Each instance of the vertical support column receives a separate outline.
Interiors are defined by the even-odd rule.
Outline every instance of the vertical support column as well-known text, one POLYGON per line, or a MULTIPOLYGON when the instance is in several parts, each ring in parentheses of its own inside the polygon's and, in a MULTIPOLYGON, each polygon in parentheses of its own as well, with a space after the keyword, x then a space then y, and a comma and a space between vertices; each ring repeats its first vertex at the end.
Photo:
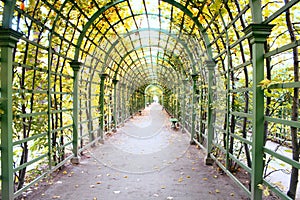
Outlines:
POLYGON ((195 130, 195 125, 196 113, 195 109, 196 99, 196 94, 197 86, 198 74, 194 74, 190 75, 192 76, 193 83, 192 104, 192 117, 191 132, 191 136, 190 143, 191 145, 195 145, 196 144, 194 140, 195 130))
POLYGON ((186 114, 186 104, 185 106, 186 102, 186 87, 188 80, 184 79, 186 80, 182 80, 183 85, 182 96, 183 94, 182 101, 182 120, 181 124, 182 122, 182 127, 181 127, 182 132, 185 132, 185 128, 186 114))
POLYGON ((244 31, 249 40, 252 47, 253 82, 253 118, 252 149, 252 163, 251 186, 251 200, 258 200, 262 199, 262 190, 258 189, 258 184, 262 184, 263 181, 264 157, 263 147, 265 143, 264 138, 264 91, 258 86, 260 82, 264 79, 264 43, 271 32, 273 25, 259 24, 250 24, 244 31))
POLYGON ((12 137, 13 133, 12 126, 12 79, 13 57, 12 51, 18 41, 21 37, 21 34, 11 29, 6 29, 0 28, 0 37, 1 59, 1 69, 0 73, 1 89, 1 103, 0 101, 1 111, 1 163, 2 195, 2 199, 12 200, 14 195, 13 164, 13 144, 12 137))
POLYGON ((176 84, 177 86, 176 90, 177 88, 176 93, 176 118, 179 119, 179 107, 178 103, 180 92, 180 88, 178 84, 176 84))
POLYGON ((74 164, 79 164, 78 149, 78 116, 79 106, 78 84, 78 73, 82 64, 83 63, 81 63, 77 61, 74 61, 70 62, 70 64, 71 68, 72 67, 74 75, 73 73, 73 142, 72 140, 73 146, 73 153, 74 157, 71 159, 71 163, 74 164))
POLYGON ((104 82, 106 78, 107 76, 108 78, 108 74, 102 73, 104 74, 100 74, 100 93, 99 100, 100 114, 99 127, 99 131, 97 136, 99 140, 100 143, 104 143, 104 139, 103 135, 104 131, 104 82))
POLYGON ((213 100, 213 89, 212 91, 214 75, 215 62, 213 61, 206 61, 205 64, 208 70, 208 103, 207 108, 208 106, 207 121, 208 130, 207 141, 207 154, 205 160, 205 164, 207 165, 211 165, 213 164, 213 160, 210 156, 210 154, 212 151, 212 142, 214 137, 213 118, 213 110, 212 106, 213 100))
POLYGON ((121 104, 122 104, 121 111, 122 113, 121 112, 122 123, 124 123, 126 118, 126 103, 125 92, 126 86, 123 82, 121 85, 122 100, 121 104))
POLYGON ((113 123, 114 123, 113 131, 116 131, 117 129, 117 84, 119 80, 114 79, 113 81, 114 89, 114 101, 113 108, 114 112, 113 116, 114 114, 114 119, 113 123))

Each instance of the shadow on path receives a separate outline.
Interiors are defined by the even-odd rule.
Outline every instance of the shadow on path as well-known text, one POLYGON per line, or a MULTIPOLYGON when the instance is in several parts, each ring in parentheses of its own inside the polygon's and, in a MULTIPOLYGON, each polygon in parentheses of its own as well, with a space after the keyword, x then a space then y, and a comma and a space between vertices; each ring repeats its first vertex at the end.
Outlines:
POLYGON ((136 116, 128 121, 123 127, 119 128, 117 132, 104 139, 105 143, 87 151, 85 155, 87 158, 81 160, 79 165, 70 167, 68 172, 63 174, 60 179, 52 184, 46 191, 42 192, 33 199, 95 200, 161 200, 165 199, 184 200, 206 200, 247 199, 245 194, 233 183, 230 178, 224 175, 219 175, 213 167, 203 165, 204 154, 194 146, 189 146, 189 136, 178 131, 171 130, 168 115, 164 112, 159 104, 153 104, 142 111, 142 116, 136 116))

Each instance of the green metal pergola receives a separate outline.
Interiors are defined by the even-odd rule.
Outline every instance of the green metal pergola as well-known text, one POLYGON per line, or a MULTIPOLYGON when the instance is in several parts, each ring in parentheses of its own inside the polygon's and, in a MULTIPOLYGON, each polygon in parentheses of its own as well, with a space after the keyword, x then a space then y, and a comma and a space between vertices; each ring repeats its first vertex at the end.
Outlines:
POLYGON ((14 199, 43 178, 70 161, 75 164, 80 162, 79 156, 84 150, 104 141, 104 135, 116 129, 137 112, 145 107, 150 100, 146 92, 150 86, 159 88, 162 93, 161 102, 169 114, 178 118, 181 130, 190 133, 190 145, 199 145, 206 153, 205 163, 209 165, 216 164, 230 177, 254 200, 262 199, 266 190, 283 199, 295 199, 297 194, 300 146, 299 139, 299 89, 300 0, 257 1, 219 0, 88 0, 6 0, 0 2, 1 20, 0 34, 1 64, 0 72, 1 156, 1 191, 2 199, 14 199), (271 180, 270 175, 282 170, 277 168, 270 171, 269 164, 274 161, 279 162, 289 170, 289 182, 283 189, 271 180), (239 170, 248 174, 248 184, 243 183, 237 174, 239 170), (291 153, 289 157, 277 151, 283 146, 289 148, 291 153), (268 141, 277 145, 276 149, 269 148, 268 141))

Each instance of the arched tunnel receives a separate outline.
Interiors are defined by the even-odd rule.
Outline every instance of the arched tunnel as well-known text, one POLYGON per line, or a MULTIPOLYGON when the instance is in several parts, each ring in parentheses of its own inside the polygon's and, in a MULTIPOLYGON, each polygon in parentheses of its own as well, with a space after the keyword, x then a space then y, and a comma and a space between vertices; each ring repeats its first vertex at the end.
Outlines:
POLYGON ((6 0, 0 2, 1 18, 0 40, 1 56, 1 108, 1 187, 2 199, 15 199, 41 179, 69 162, 79 163, 79 157, 85 150, 103 142, 105 135, 115 131, 136 114, 154 102, 159 103, 172 119, 176 120, 176 128, 190 136, 190 145, 197 145, 205 154, 205 165, 216 165, 223 171, 253 200, 262 199, 269 192, 281 199, 295 199, 299 193, 297 189, 299 162, 299 74, 300 0, 261 1, 213 0, 113 0, 109 1, 97 0, 6 0), (235 174, 240 170, 247 172, 248 184, 243 184, 235 174), (284 177, 285 182, 275 180, 273 176, 284 177))

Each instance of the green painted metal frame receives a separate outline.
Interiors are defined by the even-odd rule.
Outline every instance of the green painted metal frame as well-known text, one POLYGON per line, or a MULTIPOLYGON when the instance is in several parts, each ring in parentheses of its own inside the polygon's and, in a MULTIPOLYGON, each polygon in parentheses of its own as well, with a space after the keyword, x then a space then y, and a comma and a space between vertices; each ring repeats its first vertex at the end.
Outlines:
POLYGON ((262 190, 259 189, 258 185, 263 183, 264 156, 263 150, 264 144, 264 126, 264 91, 260 88, 256 86, 264 79, 264 66, 264 60, 262 52, 264 52, 264 44, 274 25, 268 25, 252 24, 245 29, 245 33, 249 39, 253 49, 253 86, 253 108, 254 106, 253 115, 253 141, 252 160, 251 195, 251 199, 261 199, 262 195, 262 190))
POLYGON ((78 118, 79 114, 78 112, 79 108, 79 104, 78 85, 78 73, 81 67, 82 63, 75 61, 73 62, 70 63, 70 64, 73 70, 74 75, 73 80, 73 139, 72 143, 73 145, 73 149, 74 159, 73 157, 71 161, 73 164, 77 164, 79 163, 78 152, 78 131, 79 133, 78 124, 78 118))
MULTIPOLYGON (((203 40, 208 50, 208 62, 212 61, 213 54, 212 49, 214 49, 213 45, 218 45, 217 42, 232 24, 236 23, 241 16, 251 7, 251 9, 253 20, 257 25, 250 25, 254 27, 254 31, 250 28, 246 30, 246 34, 238 40, 230 45, 227 46, 232 49, 244 40, 253 36, 252 42, 253 54, 252 62, 246 62, 239 66, 232 66, 231 70, 237 70, 245 66, 250 67, 252 65, 255 70, 253 76, 254 84, 253 82, 254 100, 254 113, 250 114, 237 111, 228 112, 228 116, 233 115, 239 117, 245 117, 253 120, 254 130, 254 140, 250 141, 228 132, 227 133, 228 138, 233 137, 254 147, 253 155, 255 166, 252 170, 248 169, 249 172, 252 172, 252 180, 251 191, 252 199, 261 199, 261 192, 256 186, 261 183, 271 187, 270 183, 262 179, 261 173, 263 168, 263 162, 262 158, 264 154, 268 154, 282 160, 292 166, 299 168, 299 163, 288 159, 265 147, 261 139, 262 136, 256 133, 263 131, 262 126, 262 121, 270 122, 299 128, 299 122, 273 118, 274 117, 264 116, 264 107, 258 107, 263 106, 264 98, 264 91, 256 87, 259 82, 264 79, 263 72, 263 68, 258 66, 263 66, 264 59, 269 58, 296 47, 300 44, 299 40, 289 44, 283 45, 275 50, 263 54, 263 44, 268 34, 259 35, 263 32, 271 31, 270 30, 260 32, 256 35, 256 28, 262 24, 266 26, 281 15, 288 9, 296 5, 300 1, 296 0, 292 0, 271 15, 263 21, 260 10, 262 6, 260 1, 250 1, 250 4, 245 6, 245 7, 225 28, 225 23, 223 24, 224 28, 217 37, 215 37, 211 42, 208 38, 206 31, 210 29, 210 27, 203 28, 201 24, 191 12, 188 8, 189 1, 184 5, 171 0, 166 0, 164 1, 183 11, 195 23, 202 34, 203 40)), ((81 42, 79 39, 76 48, 76 53, 74 61, 78 62, 81 51, 90 56, 97 56, 95 52, 88 54, 87 48, 84 43, 84 39, 88 36, 88 31, 93 24, 97 19, 101 15, 108 9, 113 7, 123 2, 130 2, 125 0, 108 3, 108 5, 102 8, 95 14, 91 17, 89 21, 80 32, 81 34, 81 42)), ((142 105, 140 103, 146 99, 137 95, 139 87, 143 87, 144 83, 140 85, 134 84, 127 84, 132 80, 137 80, 128 75, 124 81, 124 88, 121 86, 123 106, 124 106, 132 94, 133 96, 135 109, 139 108, 142 105), (128 98, 124 98, 127 93, 128 98)), ((214 79, 212 75, 215 70, 208 67, 208 84, 210 85, 208 88, 208 122, 208 135, 207 140, 208 144, 207 149, 210 150, 214 136, 212 115, 213 117, 213 111, 211 107, 213 102, 213 83, 214 79)), ((12 143, 8 135, 4 137, 5 127, 1 131, 1 139, 2 143, 1 150, 1 155, 5 154, 6 158, 11 159, 10 154, 5 153, 4 148, 6 145, 10 148, 11 142, 13 146, 34 139, 45 136, 45 133, 18 141, 12 143), (3 143, 3 141, 8 141, 7 143, 3 143)), ((3 27, 8 28, 12 28, 12 23, 13 13, 16 1, 8 1, 4 8, 3 27)), ((62 73, 54 72, 52 74, 50 61, 48 64, 48 77, 48 107, 51 103, 50 97, 55 94, 67 95, 69 92, 50 92, 51 79, 51 75, 67 76, 62 73)), ((50 120, 50 115, 56 113, 69 112, 70 109, 54 111, 50 111, 51 107, 49 107, 47 112, 31 113, 18 115, 19 118, 48 115, 48 120, 50 120)), ((49 47, 46 48, 49 53, 49 60, 51 61, 53 55, 58 55, 63 57, 62 54, 52 51, 52 38, 56 35, 55 28, 52 28, 49 37, 50 43, 49 47)), ((49 166, 51 170, 51 151, 50 146, 51 133, 65 129, 70 128, 69 126, 61 127, 53 131, 52 128, 49 121, 48 121, 49 157, 49 166)), ((294 83, 280 83, 271 85, 269 89, 292 88, 298 88, 300 84, 296 82, 294 83)), ((73 0, 67 1, 66 0, 62 5, 59 10, 56 9, 57 15, 53 27, 58 25, 59 19, 64 17, 62 13, 65 5, 75 2, 73 0)), ((164 90, 166 99, 171 95, 176 95, 177 91, 176 88, 166 84, 164 90)), ((78 128, 75 122, 79 120, 74 120, 73 147, 78 147, 78 128)), ((232 89, 228 88, 228 92, 233 93, 237 92, 252 91, 252 88, 232 89)), ((218 63, 226 52, 225 50, 216 55, 214 52, 214 58, 218 63)), ((73 112, 74 117, 79 115, 77 108, 78 102, 74 101, 73 112)), ((76 77, 74 73, 74 85, 73 96, 76 97, 77 95, 78 86, 75 87, 76 77)), ((42 46, 25 38, 21 39, 25 41, 41 48, 46 49, 42 46)), ((179 77, 181 79, 189 73, 177 72, 174 77, 179 77)), ((101 98, 104 92, 103 88, 100 92, 99 98, 100 108, 103 108, 103 101, 101 105, 101 98)), ((47 90, 42 91, 26 90, 27 93, 47 93, 47 90)), ((9 114, 4 112, 1 119, 1 126, 5 121, 5 117, 9 117, 9 114)), ((7 103, 1 95, 1 109, 7 103)), ((131 72, 130 76, 134 74, 133 70, 140 65, 133 67, 129 67, 130 70, 124 69, 131 72)), ((10 189, 8 191, 8 199, 14 198, 10 189)), ((235 159, 233 155, 230 155, 227 151, 227 159, 235 159)), ((6 85, 1 83, 1 94, 5 93, 3 89, 6 85)), ((12 58, 8 62, 9 67, 13 67, 12 58)), ((94 74, 100 73, 99 69, 94 68, 94 74)), ((218 15, 222 15, 220 10, 213 18, 216 19, 218 15)), ((9 92, 21 93, 21 90, 13 90, 9 92)), ((138 73, 146 75, 148 72, 145 70, 138 73)), ((2 173, 1 179, 4 180, 6 173, 2 173)), ((148 17, 153 14, 146 12, 144 14, 148 17)), ((1 68, 1 80, 6 80, 2 78, 4 75, 1 68)), ((78 154, 78 150, 74 150, 74 157, 78 154)), ((17 170, 27 165, 16 167, 14 170, 17 170)), ((115 101, 113 102, 114 112, 116 112, 115 101)), ((207 24, 212 25, 213 20, 207 22, 207 24)), ((30 66, 23 65, 22 68, 30 68, 30 66)), ((48 3, 49 7, 54 9, 55 7, 48 3)), ((89 81, 92 85, 93 79, 90 77, 89 81)), ((127 33, 130 34, 139 30, 135 30, 127 33)), ((17 6, 15 9, 19 12, 21 12, 17 6)), ((38 68, 31 67, 34 70, 38 70, 38 68)), ((24 13, 24 16, 29 16, 28 14, 24 13)), ((111 28, 117 24, 117 23, 109 27, 111 28)), ((0 50, 3 55, 5 51, 0 50)), ((11 171, 10 166, 6 168, 11 171)), ((103 129, 103 124, 99 123, 103 129)), ((6 184, 4 188, 10 186, 6 184)), ((282 199, 287 196, 282 195, 282 199)), ((114 72, 116 78, 117 72, 114 72)), ((9 91, 12 88, 7 87, 9 91)), ((105 113, 102 112, 102 118, 105 113)), ((73 7, 79 8, 78 5, 73 7)), ((185 109, 183 104, 182 110, 185 109)), ((2 41, 0 45, 4 45, 2 41)), ((65 57, 66 60, 71 59, 65 57)), ((3 68, 3 60, 1 67, 3 68)), ((184 119, 182 123, 186 123, 184 119)), ((40 159, 38 158, 30 162, 40 159)), ((1 49, 6 48, 1 46, 1 49)), ((121 64, 117 67, 122 67, 121 64)), ((1 34, 0 37, 5 36, 1 34)), ((185 101, 186 97, 182 100, 185 101)), ((116 49, 118 48, 116 43, 116 49)), ((279 191, 277 194, 281 194, 279 191)), ((195 67, 194 65, 190 67, 195 67)), ((85 68, 89 66, 84 66, 85 68)))
MULTIPOLYGON (((14 195, 13 160, 13 146, 12 139, 13 135, 12 124, 13 119, 12 108, 12 64, 13 58, 12 51, 18 41, 21 37, 20 33, 8 28, 0 28, 0 37, 1 59, 1 71, 0 75, 1 87, 1 106, 0 108, 2 112, 1 117, 1 179, 2 199, 12 200, 14 195)), ((4 25, 7 26, 6 18, 4 21, 4 25)), ((11 8, 10 4, 7 9, 10 10, 11 8)))

